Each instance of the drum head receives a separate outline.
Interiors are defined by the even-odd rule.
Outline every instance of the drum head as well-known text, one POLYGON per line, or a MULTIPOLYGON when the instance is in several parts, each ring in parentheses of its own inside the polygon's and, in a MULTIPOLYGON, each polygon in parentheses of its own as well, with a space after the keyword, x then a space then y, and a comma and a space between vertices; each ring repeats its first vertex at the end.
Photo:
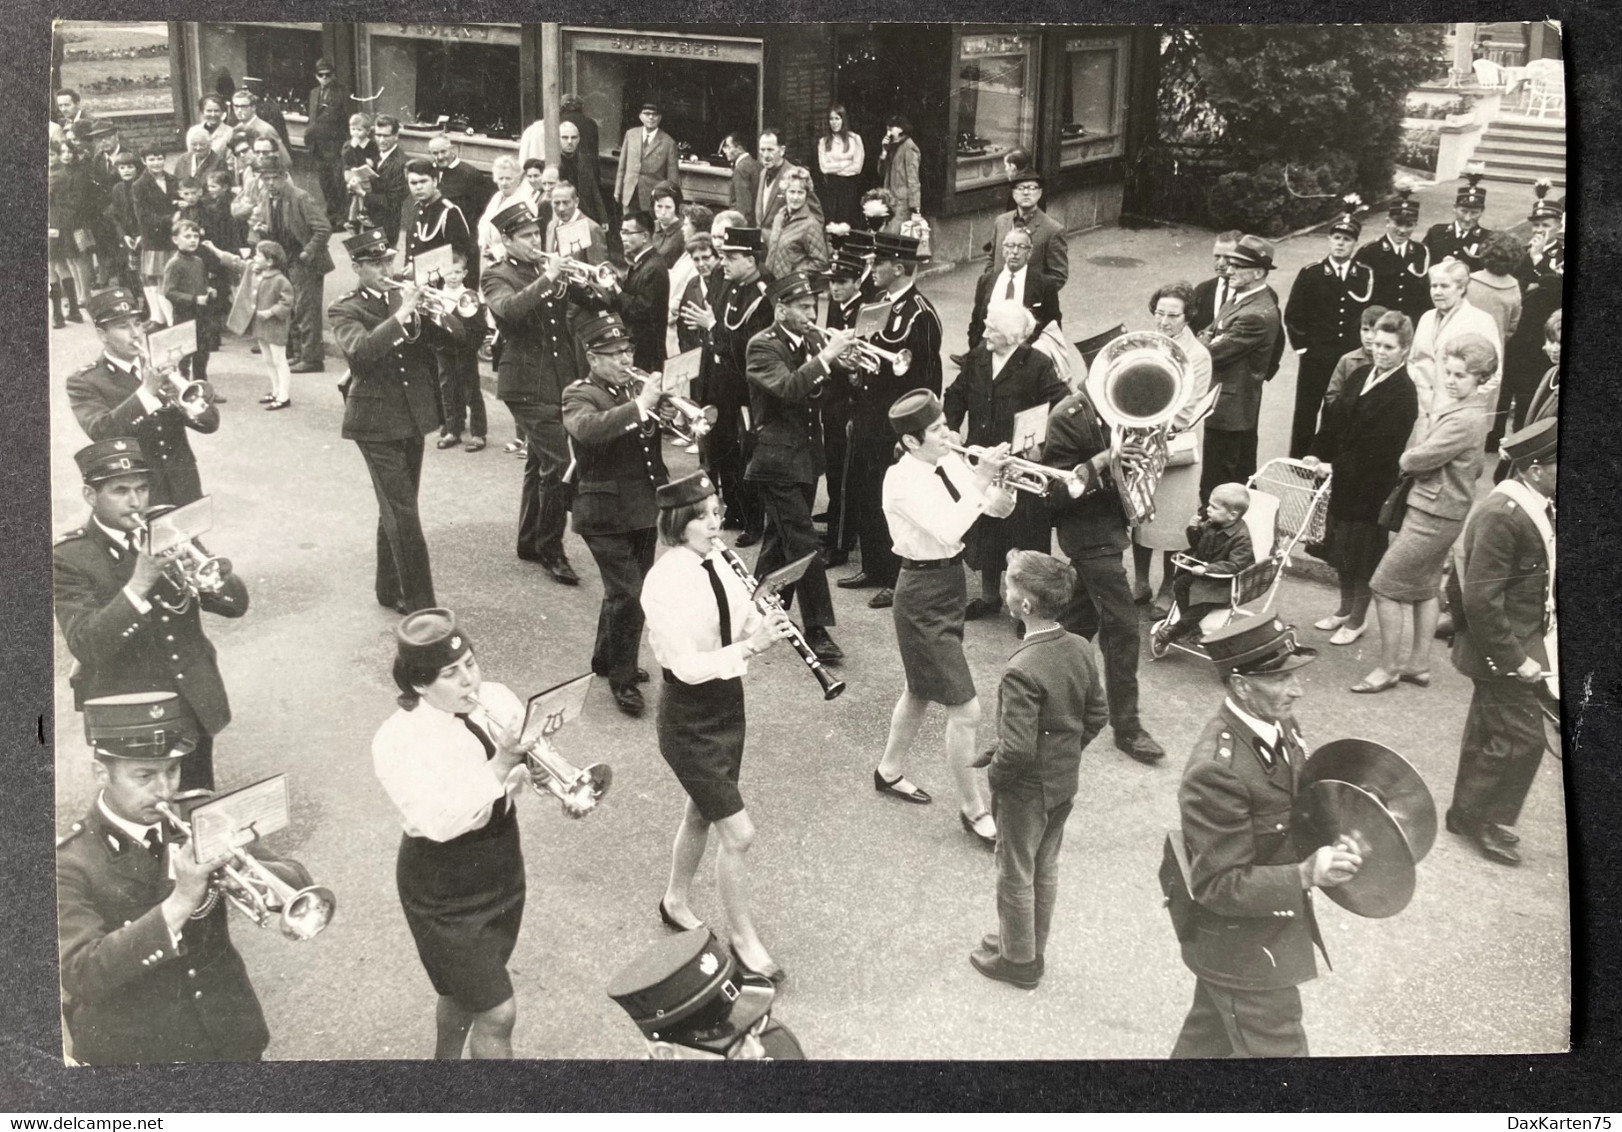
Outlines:
POLYGON ((1363 861, 1356 876, 1343 884, 1321 890, 1333 901, 1355 914, 1371 918, 1385 918, 1400 912, 1411 900, 1416 882, 1414 858, 1407 839, 1394 817, 1373 794, 1347 782, 1330 780, 1313 783, 1304 793, 1303 819, 1297 822, 1301 848, 1308 853, 1344 837, 1354 842, 1363 861))
POLYGON ((1435 804, 1424 781, 1410 763, 1390 748, 1368 740, 1352 738, 1332 741, 1318 748, 1306 761, 1300 781, 1302 791, 1316 782, 1335 780, 1356 785, 1379 801, 1395 820, 1406 837, 1414 863, 1423 860, 1434 844, 1437 828, 1435 804))

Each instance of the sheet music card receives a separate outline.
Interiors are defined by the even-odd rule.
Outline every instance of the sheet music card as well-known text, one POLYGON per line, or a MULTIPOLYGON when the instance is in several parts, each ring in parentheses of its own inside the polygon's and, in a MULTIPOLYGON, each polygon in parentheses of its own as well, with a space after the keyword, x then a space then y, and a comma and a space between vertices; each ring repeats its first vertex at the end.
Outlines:
POLYGON ((1046 432, 1050 409, 1047 404, 1040 404, 1019 412, 1015 416, 1011 447, 1012 454, 1022 457, 1045 442, 1046 432))
POLYGON ((583 710, 594 676, 588 673, 532 695, 528 700, 521 735, 521 745, 536 739, 548 738, 565 724, 579 717, 583 710))
POLYGON ((147 340, 148 354, 151 364, 160 369, 176 368, 182 358, 196 352, 198 323, 194 320, 151 332, 147 340))
POLYGON ((702 347, 696 347, 666 360, 662 370, 661 391, 679 396, 691 400, 691 381, 699 374, 703 353, 702 347))
POLYGON ((285 829, 289 823, 289 799, 286 774, 280 774, 216 797, 195 807, 189 816, 197 860, 204 861, 250 844, 254 839, 285 829))

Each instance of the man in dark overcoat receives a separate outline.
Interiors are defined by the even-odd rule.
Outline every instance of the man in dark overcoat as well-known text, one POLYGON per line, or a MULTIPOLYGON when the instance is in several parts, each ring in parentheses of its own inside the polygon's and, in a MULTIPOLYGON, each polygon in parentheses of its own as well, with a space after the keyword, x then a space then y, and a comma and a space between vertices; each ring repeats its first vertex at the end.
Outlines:
POLYGON ((1373 270, 1352 258, 1361 229, 1353 197, 1348 199, 1348 207, 1332 221, 1328 235, 1329 255, 1302 268, 1293 284, 1283 318, 1290 343, 1299 357, 1289 456, 1297 459, 1305 455, 1316 432, 1319 411, 1338 359, 1360 346, 1360 319, 1373 294, 1373 270))
POLYGON ((1222 388, 1215 410, 1206 424, 1206 449, 1201 478, 1201 499, 1207 498, 1212 487, 1225 482, 1244 482, 1256 471, 1257 431, 1263 386, 1276 369, 1276 354, 1282 343, 1283 328, 1275 296, 1265 279, 1274 266, 1272 243, 1255 235, 1244 235, 1229 257, 1232 294, 1201 338, 1211 352, 1214 383, 1222 388))

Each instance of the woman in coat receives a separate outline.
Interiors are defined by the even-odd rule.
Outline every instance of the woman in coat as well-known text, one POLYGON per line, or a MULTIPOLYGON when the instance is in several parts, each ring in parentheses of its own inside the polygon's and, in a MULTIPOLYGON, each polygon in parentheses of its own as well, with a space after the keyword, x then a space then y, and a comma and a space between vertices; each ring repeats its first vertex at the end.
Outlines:
POLYGON ((1381 663, 1351 690, 1358 693, 1379 693, 1404 682, 1427 688, 1431 682, 1430 652, 1440 607, 1439 595, 1444 566, 1474 501, 1475 485, 1484 463, 1484 442, 1492 419, 1482 386, 1496 375, 1499 361, 1493 344, 1480 335, 1465 334, 1443 347, 1441 387, 1434 399, 1419 391, 1422 435, 1400 457, 1400 470, 1413 478, 1401 527, 1370 582, 1381 633, 1381 663), (1402 634, 1405 623, 1411 623, 1413 636, 1406 664, 1402 663, 1402 634))
POLYGON ((1332 465, 1334 475, 1322 557, 1336 568, 1340 585, 1340 604, 1336 613, 1315 622, 1316 629, 1333 632, 1329 643, 1343 646, 1359 640, 1367 630, 1366 615, 1372 596, 1368 585, 1388 544, 1388 533, 1378 522, 1380 510, 1399 478, 1398 463, 1418 415, 1417 391, 1405 364, 1413 341, 1413 323, 1406 315, 1390 311, 1375 325, 1370 351, 1373 361, 1350 376, 1338 400, 1326 409, 1306 462, 1312 466, 1332 465))
POLYGON ((783 174, 783 206, 774 217, 767 239, 766 274, 777 280, 795 272, 822 273, 829 267, 830 258, 822 221, 811 211, 807 203, 810 189, 809 176, 804 170, 792 169, 783 174))
POLYGON ((905 222, 915 211, 922 211, 919 173, 921 161, 920 148, 910 135, 910 122, 904 115, 895 115, 890 118, 881 151, 879 166, 881 185, 890 191, 896 202, 895 215, 905 222))
POLYGON ((151 317, 167 326, 173 324, 173 313, 162 293, 162 275, 169 259, 174 253, 171 228, 177 206, 178 187, 176 179, 165 171, 163 150, 156 146, 148 146, 140 152, 145 169, 132 185, 131 198, 136 221, 140 255, 140 274, 151 317))

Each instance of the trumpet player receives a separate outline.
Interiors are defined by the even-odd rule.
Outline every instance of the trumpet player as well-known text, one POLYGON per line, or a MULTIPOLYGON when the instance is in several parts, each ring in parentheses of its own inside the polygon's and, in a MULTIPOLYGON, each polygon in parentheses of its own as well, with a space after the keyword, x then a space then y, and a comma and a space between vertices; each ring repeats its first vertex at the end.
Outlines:
MULTIPOLYGON (((228 927, 228 900, 212 897, 212 875, 232 859, 228 852, 201 862, 157 807, 175 798, 186 765, 195 755, 184 706, 173 693, 152 691, 90 700, 84 704, 86 736, 93 749, 97 800, 57 845, 57 881, 61 977, 71 1058, 90 1065, 260 1060, 270 1038, 261 1007, 228 927)), ((311 884, 309 874, 296 862, 274 858, 255 850, 256 859, 295 889, 311 884)))
POLYGON ((66 390, 75 418, 92 441, 133 437, 148 469, 151 504, 184 505, 203 495, 197 466, 186 432, 214 433, 220 425, 220 411, 210 402, 189 409, 179 403, 174 372, 158 368, 143 356, 143 328, 133 296, 125 289, 115 288, 89 296, 84 308, 96 326, 102 345, 102 356, 66 378, 66 390))
POLYGON ((522 719, 523 705, 505 685, 484 681, 472 644, 451 610, 435 608, 411 613, 397 625, 393 675, 399 708, 381 725, 372 742, 373 771, 399 813, 403 830, 395 869, 401 906, 421 960, 437 996, 435 1058, 510 1058, 516 1011, 512 981, 506 968, 524 915, 526 880, 514 802, 530 775, 516 722, 522 719))
POLYGON ((195 749, 183 768, 181 787, 213 787, 212 740, 230 721, 230 707, 212 645, 202 629, 201 612, 235 619, 247 612, 249 597, 241 577, 227 572, 218 591, 201 590, 182 606, 173 567, 166 559, 148 554, 142 530, 149 501, 150 470, 134 438, 116 437, 87 446, 74 455, 83 479, 83 494, 91 512, 87 523, 61 537, 53 549, 53 595, 56 619, 78 668, 72 679, 77 707, 94 697, 159 690, 177 693, 177 714, 195 740, 195 749))

